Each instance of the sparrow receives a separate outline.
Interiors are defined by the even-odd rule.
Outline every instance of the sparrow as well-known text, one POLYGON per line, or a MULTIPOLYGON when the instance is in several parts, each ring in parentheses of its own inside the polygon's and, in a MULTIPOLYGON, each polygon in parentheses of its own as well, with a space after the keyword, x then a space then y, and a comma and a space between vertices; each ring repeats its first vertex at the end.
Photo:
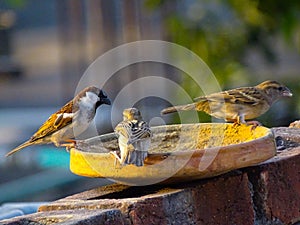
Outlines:
MULTIPOLYGON (((185 111, 192 110, 203 111, 212 116, 221 119, 223 119, 228 122, 233 122, 237 124, 244 123, 248 120, 253 119, 263 114, 268 111, 272 104, 280 98, 283 97, 291 97, 292 95, 291 91, 285 86, 276 81, 267 80, 253 87, 242 87, 234 89, 211 94, 210 95, 198 97, 194 99, 195 102, 190 104, 184 105, 175 106, 163 109, 160 114, 165 114, 172 113, 178 111, 185 111)), ((257 121, 253 121, 252 120, 253 124, 258 123, 257 121)), ((248 122, 251 124, 251 121, 248 122)))
POLYGON ((67 103, 60 109, 49 117, 47 121, 37 130, 29 140, 25 142, 6 154, 7 157, 17 152, 26 147, 33 145, 48 144, 53 143, 56 147, 64 146, 68 147, 70 145, 65 142, 72 142, 71 138, 72 139, 86 130, 93 119, 96 113, 96 109, 102 104, 106 104, 110 105, 111 103, 105 92, 94 86, 89 86, 81 91, 80 93, 67 103))
POLYGON ((135 108, 128 108, 123 111, 123 120, 115 127, 114 131, 118 137, 118 141, 120 152, 120 158, 115 151, 110 153, 119 161, 122 166, 128 164, 133 164, 137 166, 144 166, 144 161, 148 154, 148 150, 150 146, 152 133, 147 123, 143 119, 139 110, 135 108))

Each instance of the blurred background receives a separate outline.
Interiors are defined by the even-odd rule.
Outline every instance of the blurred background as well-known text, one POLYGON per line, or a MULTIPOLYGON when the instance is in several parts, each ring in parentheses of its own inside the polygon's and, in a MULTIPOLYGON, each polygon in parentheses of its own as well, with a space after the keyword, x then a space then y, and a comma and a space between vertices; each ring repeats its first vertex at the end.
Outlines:
MULTIPOLYGON (((78 177, 68 170, 69 156, 64 150, 55 148, 51 145, 27 148, 10 158, 3 157, 9 150, 29 138, 48 117, 73 97, 77 84, 87 67, 98 57, 107 51, 124 43, 148 39, 169 41, 182 45, 199 55, 214 73, 222 89, 229 89, 234 87, 255 85, 267 79, 273 79, 284 83, 295 93, 293 98, 279 101, 265 115, 257 119, 266 126, 285 126, 300 117, 300 75, 300 1, 294 0, 287 1, 275 0, 188 0, 184 1, 164 0, 113 0, 109 1, 69 0, 0 0, 0 203, 12 201, 51 201, 81 191, 109 183, 106 179, 93 179, 78 177)), ((112 100, 127 83, 141 76, 156 74, 164 75, 182 85, 192 98, 201 95, 201 91, 189 77, 170 67, 153 63, 142 63, 124 68, 112 77, 104 88, 112 100)), ((159 111, 167 103, 159 99, 147 99, 139 103, 147 117, 159 116, 159 111), (144 107, 156 104, 152 113, 144 107)), ((112 131, 112 126, 96 119, 102 133, 112 131)), ((110 119, 109 107, 103 106, 100 110, 110 119)), ((203 113, 199 113, 202 122, 209 121, 209 117, 203 113)), ((178 122, 176 115, 171 119, 178 122)))

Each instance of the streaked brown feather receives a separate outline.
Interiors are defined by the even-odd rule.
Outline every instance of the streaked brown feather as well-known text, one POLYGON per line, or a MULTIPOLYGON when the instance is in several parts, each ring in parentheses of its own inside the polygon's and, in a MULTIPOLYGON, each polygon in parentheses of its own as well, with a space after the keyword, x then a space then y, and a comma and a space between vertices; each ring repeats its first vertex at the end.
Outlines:
POLYGON ((169 107, 162 110, 161 113, 164 114, 172 113, 178 111, 185 111, 192 110, 203 111, 217 118, 222 118, 228 121, 242 121, 245 119, 252 119, 257 117, 266 112, 275 101, 282 97, 291 97, 292 95, 291 91, 285 86, 275 81, 266 81, 253 87, 242 87, 216 93, 211 94, 206 96, 201 96, 194 99, 194 103, 183 105, 169 107))
POLYGON ((72 122, 72 118, 70 117, 65 118, 61 119, 61 122, 57 124, 57 123, 54 122, 57 120, 58 115, 65 113, 72 113, 73 109, 73 100, 72 100, 68 102, 68 103, 55 113, 51 115, 48 119, 38 130, 31 138, 30 140, 31 142, 35 141, 44 137, 52 134, 58 130, 64 127, 72 122))
POLYGON ((128 139, 128 143, 131 144, 135 142, 144 138, 147 138, 151 136, 151 132, 149 127, 146 122, 142 121, 135 121, 137 120, 132 121, 126 120, 127 121, 123 121, 118 124, 115 129, 115 132, 127 138, 128 139))
POLYGON ((70 113, 76 112, 79 108, 78 103, 83 96, 85 96, 87 91, 90 91, 95 92, 99 89, 93 86, 89 86, 78 93, 78 95, 67 103, 60 109, 49 117, 48 119, 38 130, 31 138, 30 141, 32 142, 45 137, 46 136, 50 135, 68 125, 72 123, 72 117, 68 117, 58 118, 58 116, 62 115, 65 113, 72 114, 70 113))

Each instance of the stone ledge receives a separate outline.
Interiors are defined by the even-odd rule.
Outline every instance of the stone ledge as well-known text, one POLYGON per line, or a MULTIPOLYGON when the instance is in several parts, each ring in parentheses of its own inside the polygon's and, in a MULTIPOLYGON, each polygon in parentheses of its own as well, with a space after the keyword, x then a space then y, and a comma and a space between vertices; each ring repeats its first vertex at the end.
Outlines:
POLYGON ((81 195, 77 195, 77 199, 70 197, 51 203, 51 204, 40 207, 40 211, 47 212, 47 211, 64 210, 88 209, 92 210, 101 209, 117 208, 123 213, 124 219, 129 224, 223 224, 226 219, 239 224, 253 224, 254 217, 254 213, 252 208, 251 197, 248 187, 248 179, 246 173, 234 172, 227 175, 203 181, 199 181, 187 184, 172 185, 167 188, 159 186, 137 187, 130 187, 119 185, 111 185, 110 188, 115 187, 120 187, 121 191, 114 194, 119 193, 119 199, 115 199, 113 194, 110 199, 107 194, 102 195, 98 188, 94 191, 101 194, 95 199, 95 193, 92 195, 94 199, 89 201, 87 193, 82 193, 81 195), (135 194, 135 192, 143 188, 147 188, 143 192, 148 194, 138 197, 129 197, 130 193, 135 194), (127 187, 127 193, 125 193, 123 187, 127 187))
POLYGON ((78 209, 74 210, 64 210, 54 211, 40 212, 33 214, 25 216, 18 217, 8 220, 4 220, 0 222, 0 224, 14 225, 19 224, 28 224, 32 225, 47 224, 53 224, 68 225, 91 224, 104 224, 102 225, 118 224, 122 225, 125 224, 120 210, 116 209, 102 210, 97 210, 78 209))
POLYGON ((45 218, 67 218, 66 215, 70 216, 70 221, 66 220, 61 224, 79 224, 77 218, 81 217, 80 224, 101 224, 123 224, 127 225, 146 224, 189 224, 222 225, 227 224, 260 225, 274 224, 278 225, 285 224, 295 224, 300 221, 300 147, 289 147, 300 142, 300 129, 278 128, 274 130, 275 134, 283 140, 283 150, 279 152, 277 156, 259 165, 234 171, 214 178, 187 183, 176 184, 164 186, 156 185, 141 187, 132 187, 116 184, 98 188, 61 199, 41 207, 38 213, 5 221, 8 224, 18 224, 23 221, 33 221, 41 216, 45 218))

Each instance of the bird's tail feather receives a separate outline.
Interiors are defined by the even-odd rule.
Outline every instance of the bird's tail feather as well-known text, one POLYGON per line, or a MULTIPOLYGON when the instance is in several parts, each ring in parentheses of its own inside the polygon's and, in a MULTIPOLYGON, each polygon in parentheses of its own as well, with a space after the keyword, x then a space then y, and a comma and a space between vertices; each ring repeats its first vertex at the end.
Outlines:
POLYGON ((196 110, 196 105, 195 103, 191 103, 191 104, 184 105, 174 106, 166 108, 161 111, 161 114, 167 114, 172 113, 178 111, 183 111, 196 110))
POLYGON ((26 147, 30 146, 37 143, 32 142, 29 140, 24 143, 15 148, 6 154, 6 158, 7 157, 17 152, 26 147))

